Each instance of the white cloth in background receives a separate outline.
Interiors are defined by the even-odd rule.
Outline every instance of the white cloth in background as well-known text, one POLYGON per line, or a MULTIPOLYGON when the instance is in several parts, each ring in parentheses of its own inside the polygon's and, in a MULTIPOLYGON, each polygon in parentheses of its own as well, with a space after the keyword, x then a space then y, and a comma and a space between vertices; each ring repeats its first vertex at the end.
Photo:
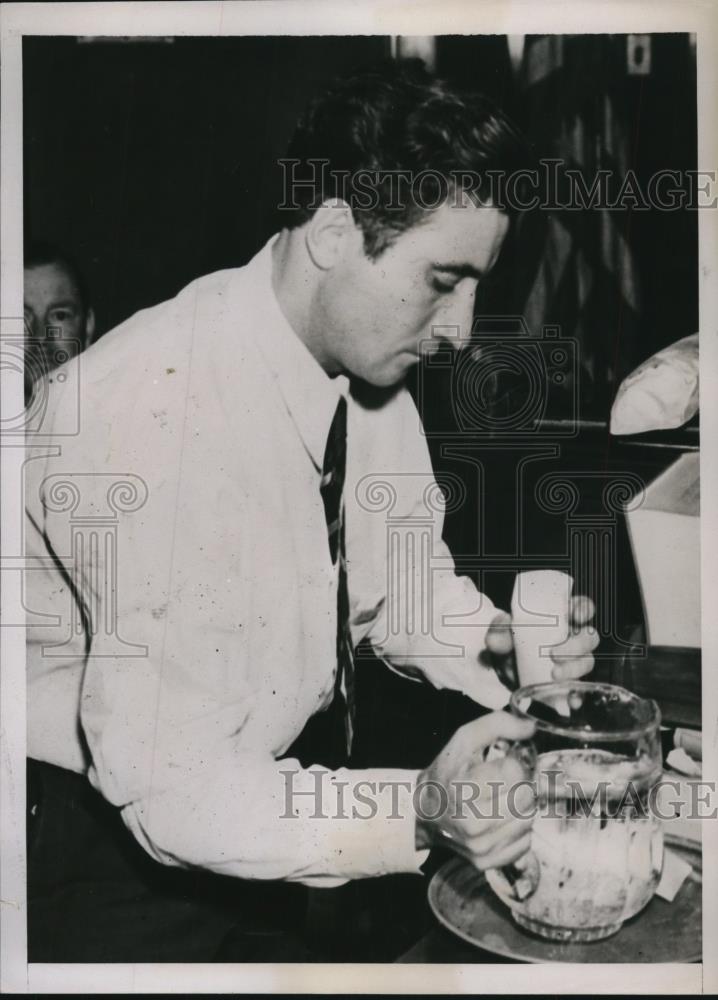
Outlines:
POLYGON ((680 427, 694 417, 699 407, 699 335, 695 334, 684 338, 653 355, 636 368, 620 385, 611 411, 610 432, 616 435, 634 434, 680 427))

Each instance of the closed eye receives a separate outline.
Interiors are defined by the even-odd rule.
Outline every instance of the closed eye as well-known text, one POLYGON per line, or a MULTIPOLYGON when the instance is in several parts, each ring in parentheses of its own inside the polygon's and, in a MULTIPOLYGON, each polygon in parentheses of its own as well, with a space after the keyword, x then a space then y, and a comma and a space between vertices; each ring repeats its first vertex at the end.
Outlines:
POLYGON ((432 277, 432 287, 437 291, 441 293, 449 293, 453 291, 458 283, 458 280, 453 280, 445 281, 436 276, 432 277))
POLYGON ((483 276, 479 270, 470 264, 464 263, 441 263, 435 262, 431 274, 431 284, 435 290, 441 293, 451 293, 465 278, 477 283, 483 276))

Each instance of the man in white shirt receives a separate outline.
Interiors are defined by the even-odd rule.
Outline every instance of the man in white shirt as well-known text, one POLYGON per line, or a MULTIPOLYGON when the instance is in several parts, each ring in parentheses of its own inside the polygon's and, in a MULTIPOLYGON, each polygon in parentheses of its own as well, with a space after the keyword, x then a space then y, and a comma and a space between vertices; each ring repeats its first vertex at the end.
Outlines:
MULTIPOLYGON (((425 438, 403 378, 424 352, 434 350, 436 329, 455 329, 457 347, 469 338, 476 284, 495 262, 509 223, 500 208, 455 191, 431 212, 414 204, 391 216, 381 189, 378 211, 364 211, 351 189, 304 191, 286 226, 245 267, 199 278, 172 300, 141 312, 107 335, 82 358, 80 396, 54 384, 43 430, 61 434, 80 398, 81 433, 61 439, 60 455, 41 450, 27 463, 28 551, 45 560, 28 577, 28 755, 56 769, 87 776, 154 863, 231 877, 239 884, 284 882, 331 888, 353 879, 418 870, 432 844, 448 844, 484 869, 520 860, 528 848, 531 820, 503 812, 500 819, 420 808, 416 786, 454 790, 457 781, 516 783, 525 773, 513 756, 486 764, 482 754, 496 739, 527 739, 533 727, 499 711, 461 728, 426 772, 386 768, 351 770, 341 752, 304 760, 293 752, 308 722, 340 714, 336 733, 352 735, 352 661, 338 652, 342 629, 350 628, 353 645, 364 639, 391 668, 466 694, 491 710, 505 707, 509 694, 486 655, 511 660, 509 621, 468 579, 458 577, 442 537, 442 517, 425 438), (339 413, 346 422, 342 509, 332 524, 322 489, 335 473, 327 468, 328 442, 339 413), (397 562, 389 554, 397 530, 414 539, 397 562)), ((448 176, 449 168, 509 169, 520 145, 511 125, 487 103, 465 103, 442 85, 395 68, 343 83, 310 111, 297 133, 290 156, 325 155, 339 169, 354 171, 379 163, 448 176)), ((591 607, 579 600, 573 604, 574 632, 561 649, 553 676, 579 676, 592 668, 591 607)), ((91 961, 138 954, 132 941, 114 953, 104 945, 67 952, 91 961)), ((38 944, 37 961, 59 952, 38 944)))

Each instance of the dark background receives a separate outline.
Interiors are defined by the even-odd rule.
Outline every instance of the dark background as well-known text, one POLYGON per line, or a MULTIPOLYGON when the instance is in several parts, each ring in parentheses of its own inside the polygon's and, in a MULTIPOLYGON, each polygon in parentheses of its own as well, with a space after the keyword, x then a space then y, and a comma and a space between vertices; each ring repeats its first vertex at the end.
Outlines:
POLYGON ((295 39, 297 38, 176 38, 170 42, 101 40, 86 44, 71 38, 31 38, 24 41, 25 206, 28 228, 34 236, 56 241, 78 256, 92 290, 102 331, 110 328, 139 309, 171 297, 197 275, 245 263, 271 234, 280 176, 276 162, 284 153, 295 123, 309 96, 338 74, 389 53, 389 39, 353 37, 295 39))
MULTIPOLYGON (((92 290, 101 331, 107 330, 140 308, 164 300, 200 274, 246 262, 272 232, 279 189, 278 157, 282 156, 297 117, 309 97, 335 76, 390 53, 389 37, 347 37, 177 38, 167 41, 28 37, 24 41, 25 214, 28 234, 57 242, 77 257, 92 290)), ((576 109, 569 103, 579 91, 589 132, 591 108, 608 91, 631 139, 626 159, 641 181, 660 169, 695 169, 697 153, 695 67, 687 35, 653 35, 651 74, 633 77, 626 72, 623 36, 575 37, 556 92, 542 102, 524 90, 510 63, 504 36, 450 36, 438 38, 436 71, 463 86, 484 91, 500 103, 534 139, 539 156, 556 153, 560 113, 567 120, 576 109)), ((656 349, 697 330, 697 220, 695 212, 636 212, 622 213, 618 223, 633 250, 639 276, 641 304, 638 327, 626 352, 627 363, 637 363, 656 349)), ((499 311, 506 303, 496 298, 488 303, 499 311)))

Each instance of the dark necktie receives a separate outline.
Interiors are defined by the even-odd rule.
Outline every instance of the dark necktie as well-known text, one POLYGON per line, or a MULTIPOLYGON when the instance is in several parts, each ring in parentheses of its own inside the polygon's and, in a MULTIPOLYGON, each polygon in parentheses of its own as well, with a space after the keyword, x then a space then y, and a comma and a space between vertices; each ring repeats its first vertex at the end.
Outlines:
POLYGON ((349 623, 349 601, 346 565, 344 511, 343 493, 346 467, 346 418, 347 406, 345 398, 341 396, 329 432, 324 459, 320 489, 325 509, 329 548, 333 564, 337 565, 338 579, 337 606, 337 669, 334 692, 334 701, 342 700, 344 709, 344 725, 347 755, 351 752, 355 717, 354 676, 354 652, 349 623))

